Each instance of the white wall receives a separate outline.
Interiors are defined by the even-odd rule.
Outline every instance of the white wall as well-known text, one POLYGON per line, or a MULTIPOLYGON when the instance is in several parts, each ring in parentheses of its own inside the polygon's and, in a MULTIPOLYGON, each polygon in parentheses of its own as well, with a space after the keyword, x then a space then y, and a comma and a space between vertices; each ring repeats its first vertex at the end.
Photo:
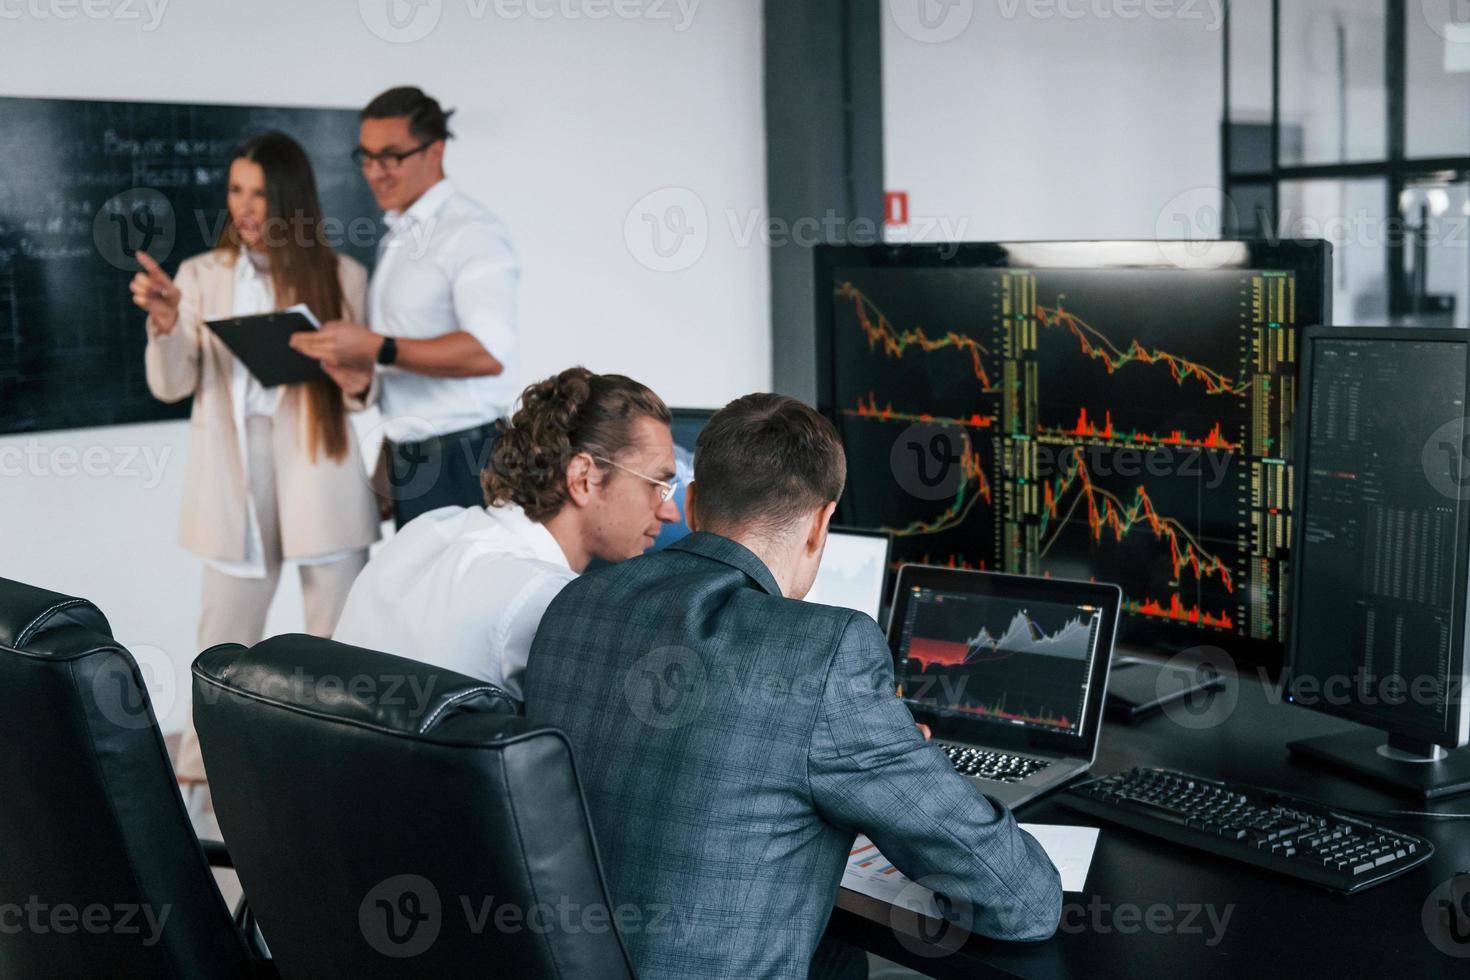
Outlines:
MULTIPOLYGON (((759 237, 742 243, 728 216, 765 213, 760 4, 746 0, 373 0, 335 2, 192 0, 8 0, 0 4, 0 95, 359 107, 375 93, 394 84, 418 84, 457 110, 447 168, 461 188, 500 214, 512 230, 524 269, 521 310, 525 378, 536 378, 574 363, 637 376, 676 405, 712 406, 771 384, 768 261, 759 237), (654 252, 645 213, 658 223, 671 203, 700 225, 670 257, 654 252), (408 30, 395 33, 384 14, 390 7, 408 30)), ((0 438, 0 575, 92 598, 147 668, 166 730, 183 721, 199 596, 199 562, 173 543, 184 467, 184 422, 0 438)), ((269 624, 272 632, 301 628, 299 591, 290 572, 269 624)))
POLYGON ((926 0, 888 0, 883 43, 887 188, 910 193, 910 227, 891 237, 957 237, 972 240, 1182 237, 1206 232, 1219 203, 1222 28, 1218 2, 1178 0, 960 0, 948 7, 948 20, 937 17, 942 5, 926 0), (1172 17, 1152 18, 1148 10, 1174 10, 1172 17))

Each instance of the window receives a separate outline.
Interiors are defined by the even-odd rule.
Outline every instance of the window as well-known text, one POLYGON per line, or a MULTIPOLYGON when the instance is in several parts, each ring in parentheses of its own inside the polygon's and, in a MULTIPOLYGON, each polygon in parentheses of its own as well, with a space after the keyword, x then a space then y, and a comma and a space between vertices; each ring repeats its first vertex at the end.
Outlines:
POLYGON ((1224 233, 1238 237, 1295 236, 1323 238, 1334 244, 1334 322, 1470 325, 1470 0, 1232 0, 1227 4, 1222 162, 1224 233))
POLYGON ((1289 0, 1280 6, 1280 108, 1277 128, 1301 133, 1290 149, 1283 139, 1282 165, 1338 163, 1384 159, 1387 155, 1387 137, 1384 17, 1385 0, 1289 0))

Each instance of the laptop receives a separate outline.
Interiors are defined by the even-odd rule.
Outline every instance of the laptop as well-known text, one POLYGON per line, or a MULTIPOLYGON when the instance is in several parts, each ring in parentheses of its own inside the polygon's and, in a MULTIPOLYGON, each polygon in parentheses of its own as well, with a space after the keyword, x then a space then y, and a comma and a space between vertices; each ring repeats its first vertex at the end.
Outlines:
POLYGON ((1119 587, 1109 584, 910 565, 900 568, 888 634, 902 695, 916 720, 931 727, 932 736, 958 770, 986 793, 1013 808, 1086 772, 1095 760, 1110 662, 1122 598, 1119 587))
POLYGON ((881 609, 891 547, 891 538, 887 532, 831 527, 820 566, 813 586, 804 599, 812 602, 854 609, 867 614, 881 624, 881 609))

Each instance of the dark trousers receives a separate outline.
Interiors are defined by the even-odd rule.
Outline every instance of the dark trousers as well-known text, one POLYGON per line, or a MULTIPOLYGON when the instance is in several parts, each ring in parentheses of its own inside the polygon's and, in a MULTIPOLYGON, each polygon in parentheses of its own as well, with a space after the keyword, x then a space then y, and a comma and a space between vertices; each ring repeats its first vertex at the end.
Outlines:
POLYGON ((479 475, 488 463, 496 441, 495 423, 488 424, 416 442, 389 444, 388 487, 393 506, 395 524, 399 529, 419 514, 447 506, 471 507, 486 505, 479 475))

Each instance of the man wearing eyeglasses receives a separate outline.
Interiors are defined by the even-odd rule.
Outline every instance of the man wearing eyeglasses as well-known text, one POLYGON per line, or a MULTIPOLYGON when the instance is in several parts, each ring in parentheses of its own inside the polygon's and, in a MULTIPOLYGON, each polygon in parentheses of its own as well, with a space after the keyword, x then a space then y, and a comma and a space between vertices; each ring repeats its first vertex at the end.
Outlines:
POLYGON ((510 697, 521 701, 521 678, 542 614, 553 598, 595 559, 614 563, 640 555, 653 543, 664 525, 678 521, 674 451, 667 406, 647 387, 620 375, 597 375, 579 366, 527 387, 513 417, 505 423, 482 479, 486 506, 442 508, 420 516, 381 547, 355 582, 333 638, 440 666, 500 686, 510 697))
POLYGON ((384 418, 387 489, 398 528, 422 513, 449 505, 468 506, 480 503, 479 475, 494 442, 494 420, 506 414, 519 387, 517 372, 516 290, 520 270, 505 227, 494 215, 458 191, 444 174, 449 113, 418 88, 406 87, 385 91, 362 109, 359 145, 353 154, 385 215, 388 231, 381 241, 368 295, 368 325, 342 320, 325 323, 320 331, 298 334, 291 340, 295 349, 354 376, 352 395, 378 399, 384 418))

